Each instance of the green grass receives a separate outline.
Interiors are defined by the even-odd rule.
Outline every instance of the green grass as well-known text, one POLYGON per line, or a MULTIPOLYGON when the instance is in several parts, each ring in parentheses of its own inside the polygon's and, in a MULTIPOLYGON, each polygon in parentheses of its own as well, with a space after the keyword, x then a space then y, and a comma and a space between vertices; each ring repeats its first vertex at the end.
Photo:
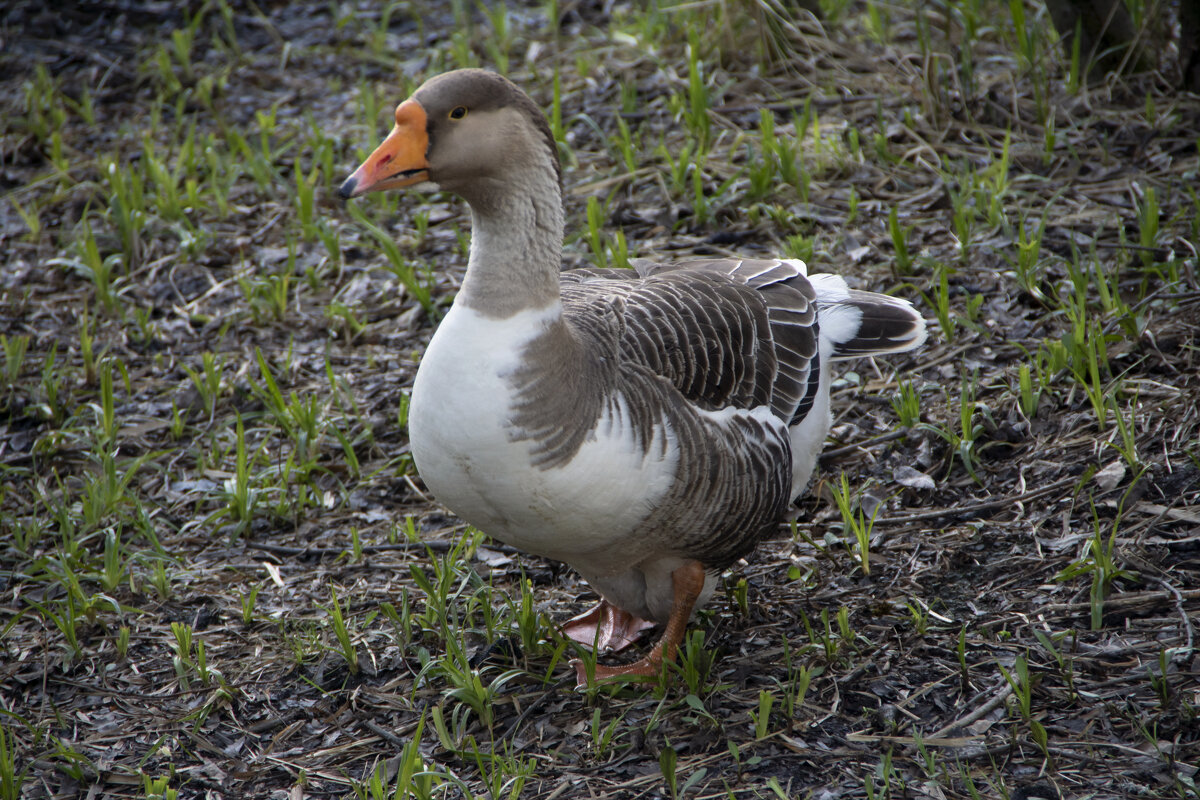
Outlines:
POLYGON ((878 508, 878 504, 870 513, 863 509, 859 498, 855 498, 844 471, 839 478, 839 483, 832 485, 833 497, 842 519, 844 542, 847 551, 856 556, 859 567, 864 575, 870 575, 870 538, 878 508))

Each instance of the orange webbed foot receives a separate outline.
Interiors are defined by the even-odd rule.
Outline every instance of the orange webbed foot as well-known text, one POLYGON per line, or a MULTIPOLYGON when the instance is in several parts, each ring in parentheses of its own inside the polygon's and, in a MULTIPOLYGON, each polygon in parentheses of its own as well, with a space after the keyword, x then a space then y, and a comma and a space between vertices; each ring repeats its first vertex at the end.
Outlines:
POLYGON ((626 648, 638 640, 643 632, 654 627, 654 623, 640 618, 611 604, 606 600, 602 600, 599 604, 585 612, 567 621, 561 628, 563 634, 579 644, 593 648, 597 653, 609 651, 618 652, 626 648))
MULTIPOLYGON (((664 660, 672 661, 685 633, 687 624, 696 602, 704 587, 705 573, 703 565, 697 561, 688 561, 672 573, 673 589, 673 600, 671 612, 664 633, 647 656, 630 664, 612 667, 596 664, 593 677, 597 682, 608 680, 627 678, 658 677, 664 660)), ((576 670, 577 688, 585 688, 588 684, 586 667, 579 659, 573 659, 570 663, 576 670)))

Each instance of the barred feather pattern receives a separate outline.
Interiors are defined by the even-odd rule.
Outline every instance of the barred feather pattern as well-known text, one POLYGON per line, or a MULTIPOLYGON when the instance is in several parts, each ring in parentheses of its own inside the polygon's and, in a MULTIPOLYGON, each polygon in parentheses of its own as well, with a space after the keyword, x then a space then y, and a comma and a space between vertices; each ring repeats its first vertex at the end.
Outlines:
POLYGON ((802 420, 814 401, 819 376, 818 327, 814 290, 805 275, 803 262, 784 260, 716 259, 665 263, 634 260, 635 275, 626 270, 572 270, 560 274, 566 314, 577 308, 576 318, 585 319, 598 293, 623 300, 625 304, 625 324, 621 355, 638 360, 670 381, 685 398, 709 410, 729 406, 746 409, 768 404, 774 414, 790 425, 802 420))
POLYGON ((849 289, 844 304, 857 310, 861 315, 857 333, 850 340, 837 342, 832 356, 834 360, 850 359, 863 356, 908 351, 923 342, 926 335, 924 322, 915 313, 911 305, 903 300, 875 293, 849 289))
POLYGON ((815 294, 798 264, 782 261, 713 260, 667 265, 638 264, 636 275, 627 270, 578 270, 562 273, 563 316, 526 347, 521 368, 509 377, 516 399, 512 409, 512 438, 528 442, 534 466, 547 470, 571 461, 603 415, 625 414, 645 454, 668 441, 659 432, 666 430, 679 452, 671 490, 648 513, 631 542, 652 553, 668 548, 717 570, 747 553, 773 528, 791 501, 792 451, 786 428, 812 408, 819 380, 815 294))

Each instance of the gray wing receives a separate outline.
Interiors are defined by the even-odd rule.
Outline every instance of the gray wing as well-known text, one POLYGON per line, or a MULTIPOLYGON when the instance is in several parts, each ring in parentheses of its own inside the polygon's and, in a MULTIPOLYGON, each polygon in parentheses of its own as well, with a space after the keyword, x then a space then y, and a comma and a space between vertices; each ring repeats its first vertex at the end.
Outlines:
POLYGON ((781 260, 712 259, 662 264, 635 260, 633 270, 572 269, 561 274, 564 308, 568 318, 586 325, 593 318, 597 301, 611 303, 620 320, 619 347, 622 358, 634 360, 668 381, 687 399, 711 410, 729 406, 747 409, 767 404, 778 417, 792 424, 803 418, 814 401, 819 380, 816 294, 799 263, 781 260))

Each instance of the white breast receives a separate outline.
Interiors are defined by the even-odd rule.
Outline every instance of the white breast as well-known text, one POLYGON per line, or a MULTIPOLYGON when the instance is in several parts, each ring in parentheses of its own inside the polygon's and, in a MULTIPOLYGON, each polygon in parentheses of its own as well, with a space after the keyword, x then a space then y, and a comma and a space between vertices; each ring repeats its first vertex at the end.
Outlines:
POLYGON ((586 562, 593 574, 625 570, 645 556, 635 544, 625 540, 665 494, 674 477, 678 453, 671 430, 662 422, 654 428, 655 445, 643 451, 629 420, 627 400, 618 393, 575 456, 566 464, 545 469, 532 466, 529 442, 516 440, 510 414, 512 390, 506 377, 519 367, 524 347, 561 313, 559 307, 522 312, 503 320, 486 318, 467 306, 455 305, 440 325, 423 358, 413 388, 409 422, 410 441, 417 468, 438 501, 483 532, 523 550, 570 563, 586 562))

